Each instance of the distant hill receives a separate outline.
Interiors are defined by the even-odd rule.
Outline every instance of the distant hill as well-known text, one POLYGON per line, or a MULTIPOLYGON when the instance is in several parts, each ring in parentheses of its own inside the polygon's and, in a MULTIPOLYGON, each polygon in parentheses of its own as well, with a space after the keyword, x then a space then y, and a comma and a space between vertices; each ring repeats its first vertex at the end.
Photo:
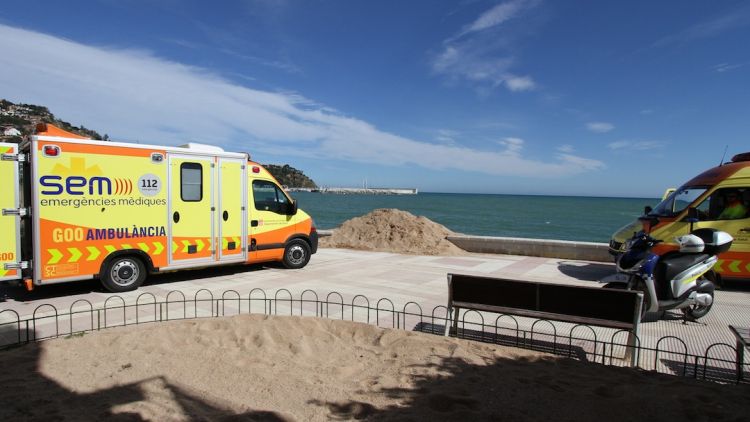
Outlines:
POLYGON ((83 126, 79 127, 57 118, 51 113, 47 107, 28 104, 16 104, 0 98, 0 139, 13 142, 20 142, 22 136, 32 134, 37 123, 50 123, 64 130, 94 139, 103 140, 107 140, 107 135, 102 136, 94 130, 88 129, 83 126))
POLYGON ((277 179, 277 181, 281 184, 288 187, 299 188, 317 188, 317 186, 313 180, 306 176, 303 172, 288 165, 279 165, 267 164, 263 166, 277 179))

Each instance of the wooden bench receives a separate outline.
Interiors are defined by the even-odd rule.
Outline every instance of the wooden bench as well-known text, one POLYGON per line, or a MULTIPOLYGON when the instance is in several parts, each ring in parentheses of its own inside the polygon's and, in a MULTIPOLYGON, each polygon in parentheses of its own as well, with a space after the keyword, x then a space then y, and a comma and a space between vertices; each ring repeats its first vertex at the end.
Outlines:
POLYGON ((459 310, 463 308, 532 318, 612 328, 628 331, 628 353, 631 357, 631 365, 637 365, 636 340, 639 329, 643 296, 641 292, 595 287, 587 287, 456 274, 448 274, 448 313, 444 335, 449 336, 451 324, 447 321, 453 320, 453 327, 456 334, 458 329, 459 310))
POLYGON ((729 325, 729 327, 736 339, 736 360, 737 382, 740 382, 743 378, 744 352, 746 348, 750 348, 750 328, 742 328, 729 325))

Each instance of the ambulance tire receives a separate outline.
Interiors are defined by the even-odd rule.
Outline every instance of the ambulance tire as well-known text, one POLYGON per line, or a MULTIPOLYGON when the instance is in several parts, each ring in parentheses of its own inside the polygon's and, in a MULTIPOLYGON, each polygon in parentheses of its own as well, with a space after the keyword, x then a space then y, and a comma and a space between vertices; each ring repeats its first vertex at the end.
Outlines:
POLYGON ((124 255, 113 258, 100 278, 101 282, 105 289, 111 292, 116 293, 136 290, 143 282, 147 275, 146 268, 141 259, 132 255, 124 255))
POLYGON ((293 269, 300 269, 307 265, 310 259, 311 251, 309 244, 305 241, 301 239, 295 239, 287 243, 284 253, 283 263, 286 268, 293 269))

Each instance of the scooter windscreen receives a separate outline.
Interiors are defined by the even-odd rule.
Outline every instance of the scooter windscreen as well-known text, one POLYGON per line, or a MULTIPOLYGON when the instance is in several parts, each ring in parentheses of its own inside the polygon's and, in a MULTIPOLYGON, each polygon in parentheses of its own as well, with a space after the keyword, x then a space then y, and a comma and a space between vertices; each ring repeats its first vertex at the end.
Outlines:
POLYGON ((617 266, 622 270, 628 270, 633 269, 640 263, 644 260, 648 253, 648 250, 638 249, 630 249, 621 256, 617 262, 617 266))

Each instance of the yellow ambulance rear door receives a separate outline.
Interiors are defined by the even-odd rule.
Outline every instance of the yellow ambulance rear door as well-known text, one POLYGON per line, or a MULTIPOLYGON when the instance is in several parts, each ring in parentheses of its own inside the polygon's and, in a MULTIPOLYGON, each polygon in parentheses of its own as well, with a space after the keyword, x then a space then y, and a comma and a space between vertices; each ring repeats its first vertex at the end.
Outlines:
POLYGON ((170 257, 169 262, 170 266, 195 265, 215 260, 214 230, 215 208, 213 191, 215 158, 211 156, 168 154, 169 170, 169 219, 170 257))
POLYGON ((0 281, 20 279, 22 275, 20 268, 20 219, 23 213, 19 208, 19 177, 18 144, 0 143, 0 154, 2 158, 0 162, 0 183, 3 187, 0 197, 0 209, 2 213, 0 217, 0 281))
POLYGON ((218 260, 223 262, 234 261, 245 261, 247 256, 247 244, 246 205, 247 201, 246 192, 246 160, 230 158, 218 158, 218 184, 217 188, 218 196, 218 219, 217 224, 219 233, 217 237, 218 255, 218 260))

